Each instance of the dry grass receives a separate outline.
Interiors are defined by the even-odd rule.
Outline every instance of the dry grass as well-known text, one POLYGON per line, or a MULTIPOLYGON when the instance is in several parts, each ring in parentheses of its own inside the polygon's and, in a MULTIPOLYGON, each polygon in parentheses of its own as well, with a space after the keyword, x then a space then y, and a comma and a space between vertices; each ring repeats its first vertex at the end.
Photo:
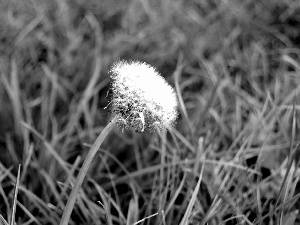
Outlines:
POLYGON ((203 1, 199 0, 127 1, 105 0, 76 1, 58 0, 31 1, 1 0, 0 5, 0 204, 0 224, 13 224, 12 217, 19 224, 58 224, 77 174, 90 146, 110 120, 110 115, 104 107, 109 103, 110 80, 107 71, 115 59, 136 59, 145 61, 156 67, 176 90, 180 104, 180 115, 175 130, 163 137, 157 134, 126 132, 114 129, 105 141, 92 164, 85 182, 78 196, 70 224, 168 224, 299 224, 300 192, 299 150, 300 32, 300 5, 297 0, 273 1, 203 1), (18 164, 22 171, 18 177, 18 164))

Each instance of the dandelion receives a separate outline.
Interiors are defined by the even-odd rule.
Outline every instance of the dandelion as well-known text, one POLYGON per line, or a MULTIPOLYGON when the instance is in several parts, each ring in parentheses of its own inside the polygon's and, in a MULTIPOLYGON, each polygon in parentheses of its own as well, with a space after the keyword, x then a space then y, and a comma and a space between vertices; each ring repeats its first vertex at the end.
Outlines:
POLYGON ((142 132, 146 129, 153 131, 156 126, 160 130, 167 129, 171 129, 174 124, 178 114, 177 111, 177 100, 176 95, 172 87, 166 83, 165 79, 152 67, 144 62, 134 61, 127 62, 125 61, 119 61, 113 65, 110 71, 112 80, 113 99, 112 102, 112 111, 117 117, 117 126, 127 129, 132 128, 137 132, 142 132))
POLYGON ((174 124, 178 114, 177 109, 177 99, 174 91, 153 67, 145 63, 137 61, 125 62, 127 61, 117 61, 112 67, 110 71, 112 82, 113 97, 111 102, 114 117, 106 127, 102 131, 99 135, 88 153, 80 170, 75 183, 73 187, 66 206, 63 213, 60 225, 67 225, 69 222, 70 216, 76 201, 77 195, 92 161, 102 143, 114 126, 115 124, 123 129, 133 128, 137 132, 142 132, 147 129, 153 131, 156 127, 160 130, 166 129, 170 130, 174 124))

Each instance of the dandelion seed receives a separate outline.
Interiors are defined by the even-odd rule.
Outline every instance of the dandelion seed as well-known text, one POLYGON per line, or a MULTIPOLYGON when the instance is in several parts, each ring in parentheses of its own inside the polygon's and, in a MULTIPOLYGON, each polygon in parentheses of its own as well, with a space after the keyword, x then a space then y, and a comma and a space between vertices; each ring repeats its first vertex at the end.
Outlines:
POLYGON ((177 99, 174 91, 159 74, 154 68, 147 64, 142 62, 133 62, 119 61, 113 65, 110 72, 113 83, 112 81, 113 98, 109 105, 111 104, 112 110, 111 110, 115 115, 108 125, 104 128, 95 141, 88 153, 83 163, 69 197, 60 222, 60 225, 66 225, 69 223, 70 217, 76 201, 77 195, 83 182, 87 172, 98 150, 105 139, 116 123, 122 130, 132 128, 137 132, 142 132, 146 129, 153 130, 157 128, 161 130, 165 129, 171 129, 174 124, 178 114, 177 109, 177 99))
POLYGON ((112 67, 110 71, 112 80, 113 99, 112 100, 112 112, 119 118, 116 123, 119 127, 127 129, 133 128, 137 132, 142 132, 146 129, 153 131, 156 127, 160 130, 172 128, 178 115, 177 97, 173 89, 157 71, 151 66, 143 62, 135 61, 117 61, 112 67))

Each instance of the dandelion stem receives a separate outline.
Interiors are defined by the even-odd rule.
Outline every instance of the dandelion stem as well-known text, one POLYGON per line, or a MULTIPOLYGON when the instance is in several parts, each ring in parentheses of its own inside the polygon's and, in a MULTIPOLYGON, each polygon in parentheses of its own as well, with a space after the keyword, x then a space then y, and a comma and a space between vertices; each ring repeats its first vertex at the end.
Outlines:
POLYGON ((70 216, 74 207, 74 205, 76 201, 77 195, 86 175, 87 172, 97 152, 104 140, 108 134, 112 129, 114 126, 116 118, 114 118, 102 131, 99 135, 91 148, 88 153, 80 170, 74 186, 69 197, 68 201, 63 213, 62 218, 60 222, 60 225, 68 225, 69 219, 70 221, 70 216))

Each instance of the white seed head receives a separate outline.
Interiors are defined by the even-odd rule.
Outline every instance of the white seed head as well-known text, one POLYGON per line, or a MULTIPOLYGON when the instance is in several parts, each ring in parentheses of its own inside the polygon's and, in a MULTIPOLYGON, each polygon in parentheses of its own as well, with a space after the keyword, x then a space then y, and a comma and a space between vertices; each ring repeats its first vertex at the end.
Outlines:
POLYGON ((112 111, 117 117, 117 125, 125 129, 134 128, 136 132, 142 132, 146 129, 153 131, 156 126, 159 130, 166 129, 171 129, 178 115, 178 103, 176 95, 173 89, 155 69, 146 63, 137 61, 117 61, 112 67, 110 71, 112 82, 113 98, 111 102, 112 104, 112 111))

